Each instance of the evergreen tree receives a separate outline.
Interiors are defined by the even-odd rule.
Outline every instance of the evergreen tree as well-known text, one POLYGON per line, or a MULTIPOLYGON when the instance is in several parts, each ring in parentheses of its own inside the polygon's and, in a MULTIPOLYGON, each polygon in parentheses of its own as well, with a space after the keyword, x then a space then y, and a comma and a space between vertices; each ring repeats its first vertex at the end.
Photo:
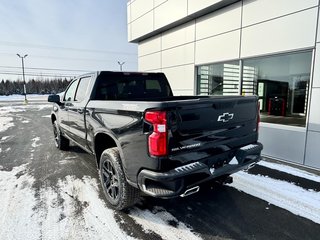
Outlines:
MULTIPOLYGON (((53 94, 63 92, 66 88, 70 82, 71 81, 65 78, 64 79, 60 78, 56 78, 54 79, 33 79, 29 80, 26 84, 27 94, 53 94)), ((24 91, 23 82, 18 80, 14 81, 11 81, 2 79, 0 83, 0 95, 22 94, 24 94, 24 91)))

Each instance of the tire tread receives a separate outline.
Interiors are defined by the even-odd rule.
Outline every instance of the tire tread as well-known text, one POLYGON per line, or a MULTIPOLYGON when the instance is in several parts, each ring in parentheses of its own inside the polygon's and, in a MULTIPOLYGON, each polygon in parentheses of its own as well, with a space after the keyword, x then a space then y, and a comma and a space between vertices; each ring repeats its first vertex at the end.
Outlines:
POLYGON ((53 124, 56 129, 57 127, 58 133, 56 134, 59 134, 59 140, 57 148, 61 150, 68 150, 70 145, 70 143, 69 139, 68 139, 62 135, 58 124, 55 120, 53 124))
MULTIPOLYGON (((108 204, 114 209, 119 210, 123 210, 134 205, 140 198, 140 190, 132 186, 126 181, 125 174, 122 167, 121 162, 119 151, 117 147, 113 147, 115 148, 111 148, 104 150, 101 156, 100 163, 100 173, 101 171, 104 158, 108 156, 112 158, 115 165, 115 167, 119 172, 119 177, 122 181, 120 182, 123 192, 122 190, 123 195, 119 197, 121 198, 117 204, 111 204, 108 200, 108 204)), ((101 174, 100 175, 102 185, 103 188, 103 184, 101 174)))

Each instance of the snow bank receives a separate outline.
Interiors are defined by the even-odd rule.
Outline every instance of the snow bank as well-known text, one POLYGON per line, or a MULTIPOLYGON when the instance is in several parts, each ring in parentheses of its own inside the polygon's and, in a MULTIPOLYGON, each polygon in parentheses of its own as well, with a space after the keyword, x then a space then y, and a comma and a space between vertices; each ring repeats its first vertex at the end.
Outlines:
POLYGON ((290 183, 284 181, 278 180, 263 176, 257 175, 253 175, 243 172, 239 172, 233 175, 234 180, 231 186, 239 190, 256 197, 264 200, 272 204, 287 210, 297 215, 304 217, 313 221, 320 224, 320 192, 316 192, 312 190, 307 190, 290 183))
POLYGON ((287 173, 292 175, 307 179, 318 182, 320 182, 320 176, 316 175, 300 169, 288 166, 283 164, 273 163, 265 161, 261 161, 257 164, 271 169, 272 169, 287 173))
MULTIPOLYGON (((14 94, 15 95, 4 96, 0 96, 0 101, 24 101, 24 95, 20 95, 14 94)), ((40 100, 47 101, 48 97, 48 95, 29 94, 27 94, 27 99, 30 100, 40 100)))

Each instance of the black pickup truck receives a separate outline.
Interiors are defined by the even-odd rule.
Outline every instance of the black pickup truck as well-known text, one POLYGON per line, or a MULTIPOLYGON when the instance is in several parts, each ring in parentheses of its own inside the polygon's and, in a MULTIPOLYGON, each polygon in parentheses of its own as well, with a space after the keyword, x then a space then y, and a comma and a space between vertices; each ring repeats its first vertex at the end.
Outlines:
POLYGON ((259 161, 262 147, 258 141, 259 109, 258 98, 254 96, 173 96, 169 83, 163 73, 138 73, 102 71, 83 75, 73 80, 65 91, 63 95, 50 95, 47 100, 54 103, 51 119, 53 126, 56 147, 65 151, 69 146, 70 140, 88 152, 94 155, 100 174, 101 181, 106 199, 112 208, 120 210, 133 205, 139 198, 141 192, 148 195, 161 198, 182 197, 198 192, 201 183, 211 180, 231 181, 229 175, 243 169, 249 168, 259 161))

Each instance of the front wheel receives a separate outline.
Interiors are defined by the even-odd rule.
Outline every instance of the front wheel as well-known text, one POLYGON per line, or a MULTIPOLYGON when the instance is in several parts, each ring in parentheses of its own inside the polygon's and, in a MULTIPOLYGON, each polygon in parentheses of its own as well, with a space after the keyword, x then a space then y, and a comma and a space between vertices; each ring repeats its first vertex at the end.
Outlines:
POLYGON ((58 124, 57 121, 54 121, 53 125, 53 129, 54 135, 55 145, 58 149, 63 150, 67 150, 69 147, 69 139, 66 138, 62 135, 58 124))
POLYGON ((140 190, 133 187, 126 181, 124 172, 121 165, 121 160, 118 148, 111 148, 105 150, 102 154, 100 160, 100 176, 103 189, 106 199, 112 208, 118 210, 122 210, 131 206, 136 203, 140 196, 140 190))

